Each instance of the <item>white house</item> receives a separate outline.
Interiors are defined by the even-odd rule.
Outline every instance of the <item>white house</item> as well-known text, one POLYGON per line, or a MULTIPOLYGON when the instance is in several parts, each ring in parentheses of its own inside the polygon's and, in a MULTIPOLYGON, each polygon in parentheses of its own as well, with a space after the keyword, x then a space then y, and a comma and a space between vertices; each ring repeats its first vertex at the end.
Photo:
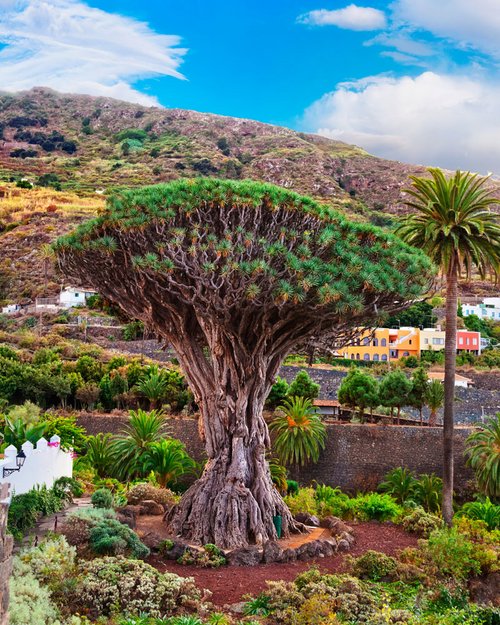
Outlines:
POLYGON ((468 316, 473 314, 478 316, 481 319, 489 319, 497 321, 500 321, 500 297, 492 297, 488 298, 484 298, 482 303, 477 305, 467 304, 463 304, 462 307, 463 315, 468 316))
POLYGON ((0 460, 0 483, 10 483, 10 496, 23 494, 36 487, 46 486, 50 489, 59 477, 72 477, 73 471, 73 456, 72 452, 63 451, 60 447, 60 437, 55 435, 48 441, 43 437, 34 445, 27 440, 22 446, 20 451, 12 444, 5 449, 4 458, 0 460))
POLYGON ((4 307, 2 307, 2 314, 14 314, 20 311, 22 307, 18 304, 11 304, 4 307))
MULTIPOLYGON (((467 388, 470 387, 474 384, 472 380, 464 376, 456 374, 455 377, 455 387, 467 388)), ((444 383, 444 376, 445 376, 444 372, 439 372, 429 371, 428 374, 429 380, 437 380, 442 383, 444 383)))
POLYGON ((85 305, 88 298, 91 296, 96 294, 96 291, 88 289, 82 288, 67 287, 60 292, 59 299, 59 305, 63 308, 68 308, 81 305, 85 305))

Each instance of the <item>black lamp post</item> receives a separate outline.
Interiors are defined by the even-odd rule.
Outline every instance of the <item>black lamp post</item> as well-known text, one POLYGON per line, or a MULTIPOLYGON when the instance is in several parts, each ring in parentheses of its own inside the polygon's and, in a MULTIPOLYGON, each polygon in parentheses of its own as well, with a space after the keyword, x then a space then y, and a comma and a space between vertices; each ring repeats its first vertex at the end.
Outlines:
POLYGON ((16 467, 8 467, 10 468, 4 467, 3 470, 3 477, 8 476, 15 472, 18 472, 24 464, 26 459, 26 456, 23 450, 21 449, 16 456, 16 467))

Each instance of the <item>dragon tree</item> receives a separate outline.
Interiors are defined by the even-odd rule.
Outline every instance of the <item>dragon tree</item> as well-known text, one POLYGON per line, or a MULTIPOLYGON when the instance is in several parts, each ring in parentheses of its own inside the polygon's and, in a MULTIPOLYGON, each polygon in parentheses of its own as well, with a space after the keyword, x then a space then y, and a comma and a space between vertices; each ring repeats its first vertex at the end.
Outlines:
POLYGON ((277 538, 272 517, 282 515, 284 536, 299 529, 271 480, 264 452, 270 443, 262 408, 281 363, 289 352, 312 337, 335 336, 419 297, 428 287, 433 268, 425 255, 378 228, 347 221, 341 214, 313 200, 274 186, 250 181, 224 181, 203 178, 114 193, 104 213, 56 242, 55 247, 62 272, 72 279, 90 285, 133 317, 141 320, 174 348, 200 408, 200 430, 205 442, 208 459, 203 474, 183 496, 168 518, 171 532, 198 543, 214 543, 224 548, 233 548, 277 538))

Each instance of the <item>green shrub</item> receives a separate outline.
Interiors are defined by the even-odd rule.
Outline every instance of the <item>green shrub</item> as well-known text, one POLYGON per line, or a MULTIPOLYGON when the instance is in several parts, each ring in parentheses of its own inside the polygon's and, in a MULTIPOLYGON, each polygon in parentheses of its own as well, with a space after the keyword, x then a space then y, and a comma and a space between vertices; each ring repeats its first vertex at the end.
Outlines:
POLYGON ((295 397, 299 396, 308 399, 312 400, 318 397, 320 388, 319 384, 315 383, 305 370, 301 370, 296 376, 294 380, 291 383, 288 392, 288 397, 295 397))
POLYGON ((49 589, 41 585, 35 577, 31 574, 27 573, 25 569, 19 567, 15 558, 13 572, 10 582, 10 591, 9 620, 10 625, 60 625, 59 611, 51 599, 50 593, 49 589))
POLYGON ((13 534, 16 539, 20 539, 29 530, 34 527, 38 519, 42 516, 46 516, 59 511, 64 507, 64 503, 65 497, 61 498, 58 493, 58 491, 50 490, 44 487, 33 489, 27 493, 13 496, 9 507, 8 518, 8 529, 13 534))
POLYGON ((331 515, 343 518, 349 513, 350 507, 350 498, 339 489, 324 485, 317 485, 315 492, 315 496, 317 503, 318 514, 322 517, 331 515))
POLYGON ((450 577, 459 581, 465 580, 471 575, 478 575, 481 571, 481 563, 478 557, 478 548, 454 527, 435 531, 429 537, 429 538, 422 548, 428 562, 435 568, 437 575, 445 578, 450 577))
POLYGON ((105 488, 100 488, 93 493, 91 499, 92 504, 96 508, 103 508, 108 509, 113 507, 114 500, 113 495, 109 489, 105 488))
POLYGON ((61 416, 56 414, 46 413, 42 415, 41 422, 45 424, 45 429, 44 436, 48 439, 55 435, 59 436, 61 440, 60 443, 61 448, 65 450, 73 449, 78 454, 82 454, 86 451, 87 437, 85 429, 77 425, 76 420, 76 416, 61 416))
POLYGON ((226 564, 226 559, 222 551, 215 544, 205 544, 201 550, 187 549, 184 553, 178 560, 179 564, 194 565, 207 568, 217 568, 226 564))
POLYGON ((378 581, 384 578, 389 578, 395 574, 397 570, 397 561, 393 558, 383 553, 371 550, 369 550, 358 558, 352 558, 350 562, 353 574, 357 577, 374 581, 378 581))
POLYGON ((132 560, 122 557, 105 557, 81 564, 71 600, 75 610, 84 611, 94 618, 108 616, 125 612, 131 616, 146 615, 157 618, 172 615, 180 608, 199 606, 203 597, 202 593, 195 587, 193 578, 183 578, 171 573, 161 573, 149 565, 139 560, 132 560))
POLYGON ((69 545, 64 536, 60 535, 56 535, 43 541, 36 547, 25 549, 21 551, 18 557, 19 561, 28 566, 30 573, 41 583, 53 588, 64 581, 74 573, 76 551, 74 547, 69 545))
POLYGON ((130 554, 134 557, 144 559, 149 555, 149 550, 139 539, 137 535, 128 526, 121 523, 117 520, 108 518, 100 521, 90 530, 89 542, 90 546, 95 553, 102 555, 123 555, 130 554))
POLYGON ((414 533, 426 538, 434 531, 443 527, 443 523, 442 519, 425 511, 422 507, 418 507, 413 510, 402 517, 401 522, 404 529, 409 532, 414 533))
POLYGON ((318 511, 317 508, 317 502, 315 496, 315 490, 312 488, 300 488, 297 494, 285 497, 285 501, 293 516, 299 513, 304 513, 316 515, 318 511))
POLYGON ((60 599, 64 600, 64 595, 62 590, 74 574, 75 566, 75 550, 66 543, 64 537, 58 536, 44 541, 37 547, 23 550, 19 555, 13 559, 13 570, 10 581, 10 625, 83 625, 83 621, 76 615, 63 620, 57 603, 60 599))
POLYGON ((482 521, 486 524, 489 530, 493 530, 500 529, 500 506, 492 503, 488 497, 484 502, 470 502, 465 504, 459 512, 459 516, 464 516, 470 519, 482 521))
POLYGON ((363 495, 359 495, 354 499, 351 500, 350 504, 351 510, 354 516, 363 520, 373 520, 382 521, 393 520, 401 514, 402 509, 390 495, 373 493, 363 495))
POLYGON ((266 407, 273 409, 280 405, 287 398, 289 390, 289 385, 286 380, 278 376, 277 376, 276 380, 273 385, 266 400, 266 407))
POLYGON ((83 488, 81 484, 77 479, 68 477, 61 477, 54 482, 53 489, 55 496, 62 500, 72 501, 73 497, 81 497, 83 493, 83 488))
POLYGON ((179 500, 168 488, 158 488, 147 482, 141 482, 136 484, 128 491, 127 496, 128 504, 137 505, 146 500, 152 500, 168 508, 172 507, 179 500))

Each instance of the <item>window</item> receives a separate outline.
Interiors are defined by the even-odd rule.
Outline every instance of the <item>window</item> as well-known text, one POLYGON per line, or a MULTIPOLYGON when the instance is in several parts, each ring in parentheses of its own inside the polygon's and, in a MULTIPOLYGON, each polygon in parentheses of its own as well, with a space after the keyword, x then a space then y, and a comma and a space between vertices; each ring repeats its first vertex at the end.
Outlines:
POLYGON ((409 356, 409 352, 408 351, 404 351, 406 352, 403 352, 403 357, 407 357, 409 356))
POLYGON ((355 359, 355 355, 353 354, 351 354, 351 360, 354 360, 355 359))
POLYGON ((382 338, 381 341, 381 346, 384 346, 384 348, 387 344, 387 342, 385 338, 382 338))
POLYGON ((360 339, 358 339, 360 338, 356 339, 355 344, 357 346, 361 345, 360 344, 360 339))
POLYGON ((470 341, 468 337, 466 339, 466 345, 469 345, 470 343, 470 341))
POLYGON ((463 344, 463 337, 459 337, 459 344, 463 344))
POLYGON ((383 354, 381 358, 383 362, 384 361, 387 361, 387 355, 385 354, 383 354))
POLYGON ((475 338, 472 339, 472 344, 475 345, 477 345, 477 339, 475 338))
POLYGON ((429 343, 429 339, 427 338, 424 339, 424 344, 428 345, 429 343))
POLYGON ((76 298, 80 297, 79 296, 79 293, 75 293, 74 296, 76 298))
POLYGON ((412 339, 410 339, 409 342, 410 346, 412 343, 412 339))
POLYGON ((365 353, 363 357, 363 360, 368 361, 370 360, 370 355, 367 353, 365 353))
POLYGON ((363 345, 365 346, 369 346, 370 344, 370 339, 368 338, 364 338, 363 341, 363 345))
POLYGON ((375 338, 373 340, 373 346, 376 347, 378 346, 378 340, 379 339, 375 338))
POLYGON ((360 360, 360 355, 358 352, 356 355, 356 360, 360 360))
POLYGON ((440 338, 432 338, 432 344, 435 345, 440 345, 444 344, 444 339, 440 338))
POLYGON ((378 362, 379 360, 379 356, 378 354, 374 354, 373 359, 373 361, 378 362))

